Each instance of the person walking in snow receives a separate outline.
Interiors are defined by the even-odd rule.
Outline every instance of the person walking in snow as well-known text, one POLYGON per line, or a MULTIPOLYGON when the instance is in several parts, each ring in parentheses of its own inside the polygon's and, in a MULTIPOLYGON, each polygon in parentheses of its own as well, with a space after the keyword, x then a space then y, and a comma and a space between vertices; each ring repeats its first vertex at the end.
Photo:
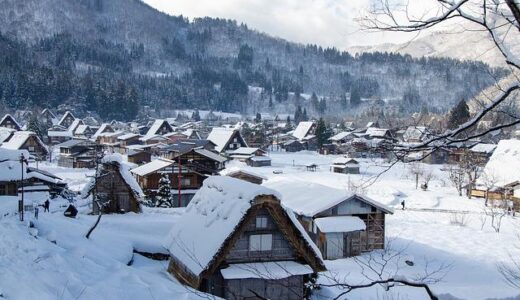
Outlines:
POLYGON ((402 206, 402 210, 405 210, 405 200, 402 200, 401 204, 402 206))
POLYGON ((48 199, 44 202, 44 212, 49 212, 50 202, 48 199))

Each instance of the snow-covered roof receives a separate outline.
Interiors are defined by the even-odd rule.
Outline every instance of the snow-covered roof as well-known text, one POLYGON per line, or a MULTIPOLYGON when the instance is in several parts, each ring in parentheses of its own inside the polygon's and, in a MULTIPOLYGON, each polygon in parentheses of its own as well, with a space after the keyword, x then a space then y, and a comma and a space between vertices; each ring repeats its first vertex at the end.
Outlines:
MULTIPOLYGON (((132 190, 137 198, 144 198, 145 195, 141 188, 135 179, 132 175, 130 171, 131 165, 123 161, 123 155, 115 153, 117 154, 113 154, 105 155, 102 160, 102 163, 117 163, 119 166, 118 170, 121 176, 130 189, 132 190)), ((95 181, 93 177, 88 184, 86 184, 81 193, 82 197, 86 198, 94 186, 95 181)))
POLYGON ((109 123, 103 123, 98 129, 92 136, 93 141, 94 140, 103 133, 108 132, 106 131, 112 132, 114 131, 109 123))
POLYGON ((36 135, 34 132, 26 131, 16 131, 18 132, 14 132, 13 136, 10 138, 8 142, 2 143, 1 147, 6 149, 17 150, 21 148, 27 141, 31 136, 32 136, 36 137, 37 141, 39 141, 40 145, 46 148, 46 147, 40 140, 36 135))
POLYGON ((342 202, 346 201, 355 197, 360 200, 374 206, 387 213, 393 213, 393 209, 379 202, 365 196, 352 193, 346 190, 338 189, 311 182, 278 176, 270 179, 262 184, 269 188, 271 188, 281 193, 282 197, 281 199, 282 203, 290 208, 297 214, 312 217, 342 202))
POLYGON ((63 127, 63 123, 67 117, 68 116, 70 115, 73 119, 75 119, 74 115, 69 111, 66 111, 64 115, 62 117, 58 122, 58 125, 62 125, 63 127))
POLYGON ((14 161, 18 162, 22 155, 26 158, 29 158, 30 156, 29 152, 26 150, 17 150, 2 148, 0 148, 0 162, 5 161, 14 161))
POLYGON ((305 136, 309 134, 309 132, 314 124, 314 122, 310 121, 303 121, 305 122, 300 122, 292 134, 295 138, 299 139, 303 139, 305 136))
POLYGON ((486 176, 482 176, 478 181, 484 179, 484 177, 491 178, 495 181, 497 186, 502 186, 520 180, 520 140, 500 140, 496 148, 491 156, 483 171, 486 176))
POLYGON ((158 134, 159 129, 164 125, 162 124, 166 124, 166 126, 170 128, 170 131, 173 131, 170 124, 165 120, 163 119, 158 119, 154 121, 154 122, 143 138, 143 140, 146 140, 158 134))
POLYGON ((256 152, 260 150, 260 151, 264 152, 264 151, 258 148, 248 147, 241 147, 231 152, 230 155, 252 155, 256 152))
POLYGON ((85 133, 89 128, 89 126, 87 125, 81 124, 83 125, 78 125, 78 126, 75 131, 74 133, 78 135, 80 135, 85 134, 85 133))
POLYGON ((496 149, 497 145, 495 144, 490 144, 481 143, 477 144, 471 148, 471 151, 475 152, 484 153, 490 154, 491 153, 496 149))
POLYGON ((0 127, 0 144, 9 139, 16 130, 9 128, 4 127, 0 127))
POLYGON ((128 133, 121 135, 116 139, 121 140, 127 140, 132 138, 140 136, 138 135, 140 134, 131 133, 128 133))
POLYGON ((194 274, 198 275, 205 269, 222 246, 224 242, 231 234, 252 205, 254 198, 261 195, 269 195, 280 196, 277 192, 262 186, 225 176, 211 176, 204 181, 202 186, 190 202, 185 212, 174 226, 165 242, 168 251, 178 259, 194 274))
POLYGON ((231 168, 227 168, 220 172, 221 175, 233 177, 233 175, 236 175, 240 173, 252 176, 252 177, 256 177, 265 180, 267 180, 267 177, 264 176, 257 173, 244 168, 232 167, 231 168))
POLYGON ((252 161, 260 162, 261 161, 271 161, 271 158, 268 156, 254 156, 250 158, 248 158, 252 161))
POLYGON ((304 275, 314 273, 313 269, 308 265, 299 263, 294 261, 276 261, 274 262, 251 263, 235 264, 231 264, 226 268, 221 270, 222 277, 227 280, 234 279, 257 278, 272 280, 281 279, 297 275, 304 275))
POLYGON ((222 152, 223 150, 229 142, 235 132, 235 129, 230 128, 214 127, 208 136, 207 139, 214 143, 216 145, 215 150, 218 152, 222 152))
POLYGON ((0 125, 1 124, 7 119, 10 118, 14 123, 17 127, 18 128, 22 128, 22 126, 20 126, 20 124, 16 121, 14 117, 9 114, 5 114, 7 115, 4 115, 0 121, 0 125))
POLYGON ((340 132, 330 138, 329 139, 329 140, 334 141, 339 141, 344 139, 353 133, 349 131, 342 131, 344 132, 340 132))
POLYGON ((428 128, 424 126, 409 126, 406 130, 403 135, 403 139, 404 141, 417 140, 421 140, 428 132, 428 128))
POLYGON ((154 173, 158 171, 167 167, 171 166, 174 162, 170 160, 162 158, 158 159, 157 159, 145 164, 131 170, 131 174, 132 173, 139 176, 145 176, 149 174, 154 173))
POLYGON ((220 163, 227 161, 227 158, 224 157, 211 151, 204 149, 194 149, 194 152, 211 159, 220 163))
POLYGON ((332 161, 332 164, 342 165, 349 164, 359 164, 358 161, 352 158, 346 157, 338 157, 332 161))
POLYGON ((321 232, 326 233, 353 232, 352 231, 366 230, 366 226, 363 220, 358 217, 354 216, 334 216, 328 217, 318 218, 314 220, 317 226, 321 232))
POLYGON ((380 137, 385 137, 388 132, 388 129, 377 128, 373 127, 368 127, 365 133, 366 134, 371 137, 377 137, 382 138, 380 137))

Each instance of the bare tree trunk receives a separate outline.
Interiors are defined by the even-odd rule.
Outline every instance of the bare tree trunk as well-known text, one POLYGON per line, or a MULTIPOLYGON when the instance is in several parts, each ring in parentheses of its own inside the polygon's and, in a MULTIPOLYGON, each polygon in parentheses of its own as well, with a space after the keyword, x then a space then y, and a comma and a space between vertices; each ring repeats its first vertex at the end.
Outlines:
MULTIPOLYGON (((95 230, 99 223, 101 219, 102 215, 101 211, 100 211, 97 219, 93 226, 90 228, 85 237, 86 237, 88 240, 90 236, 94 230, 95 230)), ((100 207, 99 209, 101 209, 100 207)))

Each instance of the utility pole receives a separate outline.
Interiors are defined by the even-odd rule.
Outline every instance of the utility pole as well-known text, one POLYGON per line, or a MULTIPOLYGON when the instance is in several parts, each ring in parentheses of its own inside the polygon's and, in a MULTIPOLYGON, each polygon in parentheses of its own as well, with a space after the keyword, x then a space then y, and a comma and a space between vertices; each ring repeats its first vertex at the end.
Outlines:
POLYGON ((179 151, 178 162, 178 207, 181 207, 181 156, 179 151))
POLYGON ((22 153, 20 157, 21 169, 21 198, 19 201, 19 215, 20 221, 24 222, 24 164, 25 162, 26 164, 27 160, 22 153))

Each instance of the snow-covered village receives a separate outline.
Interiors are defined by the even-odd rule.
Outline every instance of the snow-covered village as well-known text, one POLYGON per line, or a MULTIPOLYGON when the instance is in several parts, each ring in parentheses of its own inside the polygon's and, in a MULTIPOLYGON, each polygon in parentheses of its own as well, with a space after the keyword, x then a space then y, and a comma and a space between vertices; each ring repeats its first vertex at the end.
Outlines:
POLYGON ((3 0, 0 11, 0 299, 226 299, 481 300, 520 300, 520 5, 518 1, 429 0, 412 2, 376 0, 335 2, 310 0, 269 2, 221 0, 177 1, 149 0, 3 0))

